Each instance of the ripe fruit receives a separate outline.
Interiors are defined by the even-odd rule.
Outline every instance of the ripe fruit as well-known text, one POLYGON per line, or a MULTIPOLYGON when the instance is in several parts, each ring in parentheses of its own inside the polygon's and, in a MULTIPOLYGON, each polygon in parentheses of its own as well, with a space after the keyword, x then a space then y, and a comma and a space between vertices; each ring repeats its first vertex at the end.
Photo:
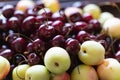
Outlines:
POLYGON ((18 80, 25 79, 25 74, 26 70, 30 67, 28 64, 24 64, 20 65, 14 68, 12 72, 12 79, 14 80, 18 80))
POLYGON ((99 18, 98 19, 102 25, 103 25, 105 21, 109 19, 114 17, 114 15, 112 13, 108 12, 102 12, 99 18))
POLYGON ((15 9, 13 5, 7 5, 2 8, 2 13, 4 17, 9 18, 13 16, 15 9))
POLYGON ((0 57, 0 80, 3 80, 8 74, 10 70, 10 65, 9 61, 5 58, 1 56, 0 57))
POLYGON ((72 22, 76 22, 81 20, 82 18, 82 16, 81 16, 83 12, 82 9, 74 7, 70 7, 66 8, 64 12, 68 20, 68 21, 72 22))
POLYGON ((95 41, 86 41, 81 44, 81 49, 78 55, 80 60, 84 63, 90 65, 98 65, 102 63, 105 57, 105 48, 99 43, 95 41))
POLYGON ((45 6, 45 7, 49 8, 52 12, 55 12, 60 10, 60 5, 59 0, 42 0, 45 6))
POLYGON ((101 10, 99 6, 95 4, 87 4, 83 9, 84 13, 89 13, 94 17, 92 18, 98 19, 101 13, 101 10))
POLYGON ((111 36, 115 38, 120 38, 120 30, 119 32, 120 24, 120 19, 118 18, 111 18, 106 21, 105 22, 103 25, 103 30, 104 30, 111 36))
POLYGON ((101 80, 120 80, 119 71, 120 73, 120 64, 116 59, 112 58, 108 58, 104 59, 103 63, 98 66, 97 68, 97 72, 100 79, 101 80))
POLYGON ((17 4, 16 6, 16 10, 20 10, 24 12, 29 8, 33 6, 34 6, 35 3, 31 0, 20 0, 17 4))
POLYGON ((49 80, 70 80, 70 76, 66 71, 65 73, 59 74, 53 74, 52 78, 49 80))
POLYGON ((44 59, 44 63, 47 69, 51 72, 56 74, 60 74, 63 73, 69 69, 71 63, 70 58, 66 50, 60 47, 53 47, 49 49, 45 54, 44 59))
POLYGON ((33 65, 35 66, 30 66, 32 67, 28 68, 25 74, 25 80, 49 80, 50 78, 50 74, 45 66, 41 65, 33 65))
POLYGON ((71 74, 71 80, 98 80, 98 78, 96 70, 91 66, 83 64, 76 66, 73 70, 71 74))

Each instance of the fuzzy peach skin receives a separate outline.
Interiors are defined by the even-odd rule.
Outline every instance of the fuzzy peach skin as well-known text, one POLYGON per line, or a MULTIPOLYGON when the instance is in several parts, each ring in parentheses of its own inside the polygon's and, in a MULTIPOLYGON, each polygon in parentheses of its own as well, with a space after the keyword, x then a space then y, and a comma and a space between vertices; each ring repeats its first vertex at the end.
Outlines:
POLYGON ((71 80, 98 80, 98 76, 96 71, 93 67, 89 65, 82 64, 77 66, 73 69, 73 70, 71 74, 71 80))
POLYGON ((120 64, 116 59, 112 58, 108 58, 104 59, 103 63, 98 66, 97 68, 97 72, 100 79, 101 80, 120 80, 120 64))
POLYGON ((0 80, 3 80, 8 74, 10 70, 10 65, 9 61, 5 58, 1 56, 0 57, 0 80))

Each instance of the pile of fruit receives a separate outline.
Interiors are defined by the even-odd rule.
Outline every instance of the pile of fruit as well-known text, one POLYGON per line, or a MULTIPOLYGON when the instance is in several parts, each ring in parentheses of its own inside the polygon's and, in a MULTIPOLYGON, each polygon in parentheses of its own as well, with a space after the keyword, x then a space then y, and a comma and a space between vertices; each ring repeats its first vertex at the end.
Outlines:
POLYGON ((68 7, 62 8, 58 0, 44 0, 35 2, 31 0, 20 0, 16 5, 8 4, 2 7, 1 11, 0 20, 0 80, 120 80, 120 74, 119 76, 120 68, 120 62, 119 64, 120 58, 120 19, 116 17, 112 13, 108 12, 103 12, 101 8, 96 4, 83 4, 80 2, 76 2, 68 7))

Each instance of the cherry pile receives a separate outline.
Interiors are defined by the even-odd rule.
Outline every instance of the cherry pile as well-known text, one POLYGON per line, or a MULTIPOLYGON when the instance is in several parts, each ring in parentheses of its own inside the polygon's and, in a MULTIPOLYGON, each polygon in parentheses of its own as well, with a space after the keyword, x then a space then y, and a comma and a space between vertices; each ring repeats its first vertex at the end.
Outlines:
MULTIPOLYGON (((24 12, 15 9, 15 6, 10 4, 3 6, 2 11, 3 16, 0 17, 0 55, 3 56, 9 60, 11 64, 11 70, 16 66, 20 64, 27 63, 30 65, 43 64, 43 60, 45 52, 51 47, 55 46, 59 46, 67 50, 71 58, 71 63, 72 61, 71 68, 67 71, 70 72, 77 65, 81 63, 78 59, 77 54, 80 49, 80 46, 84 41, 89 40, 94 40, 99 42, 105 47, 106 51, 106 57, 112 57, 117 59, 120 60, 120 40, 115 40, 105 33, 101 33, 102 27, 102 26, 98 20, 93 18, 91 14, 88 13, 82 14, 75 12, 74 14, 70 14, 69 18, 65 15, 64 10, 65 12, 65 8, 60 8, 62 9, 57 12, 54 13, 47 8, 46 9, 43 3, 37 3, 34 7, 30 8, 29 8, 24 12)), ((73 2, 73 6, 79 8, 83 8, 85 5, 80 4, 76 6, 73 2)), ((7 77, 8 79, 11 75, 11 72, 7 77)))

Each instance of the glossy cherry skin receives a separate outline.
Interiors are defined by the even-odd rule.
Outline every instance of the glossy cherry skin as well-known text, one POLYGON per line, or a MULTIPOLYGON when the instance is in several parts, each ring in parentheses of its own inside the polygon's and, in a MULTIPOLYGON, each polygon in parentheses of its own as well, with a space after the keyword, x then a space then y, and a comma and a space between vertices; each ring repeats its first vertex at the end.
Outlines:
POLYGON ((75 22, 73 29, 73 30, 76 35, 79 31, 84 30, 88 27, 88 24, 86 22, 80 21, 79 22, 75 22))
POLYGON ((12 35, 12 33, 8 35, 5 40, 9 46, 10 44, 11 46, 12 41, 19 37, 19 35, 18 34, 14 34, 14 32, 12 35))
POLYGON ((64 24, 62 21, 58 20, 57 20, 53 22, 52 25, 55 29, 57 31, 55 32, 59 34, 62 33, 63 28, 64 24))
POLYGON ((20 22, 18 18, 16 17, 13 17, 9 18, 9 19, 7 23, 10 28, 11 29, 17 32, 20 32, 20 22))
POLYGON ((36 65, 40 63, 40 58, 37 54, 33 53, 30 53, 28 56, 28 64, 31 66, 36 65))
POLYGON ((4 50, 1 52, 0 51, 0 56, 2 56, 9 60, 10 62, 14 54, 14 52, 10 49, 6 49, 4 50))
POLYGON ((48 20, 52 20, 51 19, 52 14, 53 14, 49 8, 42 8, 39 12, 38 10, 38 15, 40 15, 45 16, 48 20))
POLYGON ((38 36, 45 41, 47 41, 54 37, 55 33, 55 28, 53 26, 45 24, 42 24, 39 28, 37 32, 38 32, 38 36))
POLYGON ((34 52, 33 45, 33 43, 31 42, 29 42, 26 47, 26 54, 28 54, 34 52))
POLYGON ((20 23, 22 23, 23 19, 24 21, 25 16, 24 12, 23 12, 19 10, 15 10, 13 17, 14 16, 18 18, 20 23))
POLYGON ((63 22, 66 22, 66 17, 63 11, 61 11, 53 13, 53 16, 52 14, 51 18, 53 21, 59 20, 63 22))
POLYGON ((12 41, 11 46, 11 47, 15 52, 20 53, 24 52, 26 47, 27 43, 26 39, 22 38, 23 37, 20 37, 16 38, 16 39, 12 41))
POLYGON ((36 18, 36 22, 35 26, 37 30, 39 27, 40 26, 46 22, 47 22, 47 18, 46 17, 41 15, 38 15, 34 18, 36 18))
POLYGON ((88 33, 89 32, 100 33, 101 29, 102 29, 101 25, 99 21, 95 19, 93 19, 89 21, 88 33))
POLYGON ((38 12, 40 9, 45 8, 45 5, 40 1, 36 1, 36 3, 33 9, 34 12, 38 12))
POLYGON ((93 16, 89 13, 84 13, 82 16, 82 20, 86 22, 88 22, 93 19, 93 16))
POLYGON ((15 9, 15 7, 14 6, 9 4, 10 5, 7 5, 3 6, 2 11, 2 15, 3 13, 4 17, 9 18, 12 16, 13 16, 15 9))
POLYGON ((78 40, 74 39, 68 39, 70 40, 66 41, 65 46, 66 51, 67 50, 70 55, 77 55, 80 50, 80 44, 78 40))
POLYGON ((90 34, 85 31, 78 31, 80 32, 76 35, 76 39, 81 43, 82 43, 87 40, 90 40, 90 34))
POLYGON ((45 42, 38 38, 34 40, 32 44, 33 49, 37 54, 41 55, 41 53, 45 52, 46 48, 45 47, 45 42))
POLYGON ((22 32, 25 32, 23 33, 28 35, 34 32, 35 30, 35 26, 34 28, 36 20, 35 17, 31 16, 29 16, 24 19, 22 24, 21 27, 22 32))
POLYGON ((6 32, 10 29, 8 25, 7 24, 7 19, 5 18, 0 18, 0 29, 5 32, 6 32))
POLYGON ((64 27, 63 25, 62 33, 59 33, 65 36, 65 37, 69 37, 67 36, 70 35, 73 29, 73 26, 75 26, 71 23, 65 23, 64 27))
POLYGON ((65 43, 65 39, 64 36, 60 35, 56 35, 52 40, 52 46, 57 46, 65 48, 64 47, 65 43))

